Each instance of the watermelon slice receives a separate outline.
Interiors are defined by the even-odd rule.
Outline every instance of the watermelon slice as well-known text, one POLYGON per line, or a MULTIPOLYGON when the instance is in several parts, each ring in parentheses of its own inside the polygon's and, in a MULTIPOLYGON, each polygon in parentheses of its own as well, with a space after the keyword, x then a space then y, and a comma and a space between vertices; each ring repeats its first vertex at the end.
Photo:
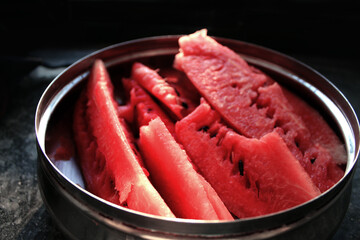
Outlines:
POLYGON ((192 112, 195 108, 199 105, 201 96, 197 90, 191 82, 187 77, 185 73, 181 71, 179 71, 173 68, 166 68, 162 69, 159 69, 159 73, 170 86, 173 87, 178 96, 179 96, 180 100, 185 107, 186 111, 183 111, 183 115, 185 116, 192 112))
POLYGON ((194 109, 193 104, 185 98, 181 98, 179 92, 168 83, 154 70, 142 64, 142 63, 137 62, 133 64, 132 70, 131 77, 137 82, 145 89, 149 92, 163 104, 174 114, 177 119, 180 119, 187 114, 190 109, 188 108, 194 109))
POLYGON ((152 181, 167 203, 173 211, 176 216, 181 218, 211 220, 232 220, 233 218, 216 193, 211 187, 194 169, 185 152, 178 144, 168 130, 160 118, 156 118, 150 121, 149 125, 140 127, 140 136, 139 145, 149 171, 151 172, 151 177, 152 181))
POLYGON ((88 114, 90 128, 96 142, 98 151, 104 156, 105 162, 105 167, 110 175, 114 180, 114 185, 119 195, 119 201, 121 205, 126 206, 131 209, 151 214, 169 217, 175 217, 159 194, 152 185, 143 170, 136 154, 133 150, 126 133, 127 129, 124 125, 124 121, 120 121, 117 112, 117 105, 113 96, 113 86, 104 64, 101 60, 96 60, 93 66, 89 80, 87 90, 88 101, 87 116, 88 114))
POLYGON ((89 128, 86 113, 86 107, 88 99, 85 91, 83 91, 79 99, 77 100, 74 111, 73 127, 74 137, 77 149, 78 157, 85 182, 87 190, 96 195, 106 200, 119 205, 119 195, 114 186, 114 178, 108 171, 105 166, 106 165, 104 155, 100 152, 98 150, 96 141, 89 128))
POLYGON ((325 147, 329 152, 336 163, 340 165, 345 165, 347 160, 345 148, 343 144, 338 137, 326 122, 322 116, 313 108, 309 106, 306 102, 302 100, 297 96, 286 89, 282 89, 284 94, 288 101, 290 103, 295 114, 301 117, 303 121, 310 133, 313 142, 325 147))
POLYGON ((311 179, 291 153, 282 139, 276 132, 272 132, 259 139, 253 138, 247 138, 236 133, 222 124, 220 115, 210 107, 204 100, 197 109, 177 123, 175 127, 177 138, 201 173, 212 186, 226 205, 230 212, 240 218, 257 216, 283 210, 305 202, 319 195, 321 191, 313 184, 311 179))
POLYGON ((271 131, 274 125, 273 120, 266 117, 267 113, 266 108, 258 109, 255 103, 258 96, 257 89, 271 82, 270 78, 251 67, 241 58, 231 50, 226 47, 219 44, 213 39, 206 35, 206 30, 202 30, 188 36, 184 36, 179 39, 180 51, 175 58, 174 66, 180 70, 184 71, 188 77, 201 94, 222 116, 229 124, 239 132, 249 137, 259 137, 271 131))
POLYGON ((130 104, 134 110, 135 119, 137 120, 136 126, 138 127, 143 125, 147 125, 151 120, 155 118, 159 116, 166 126, 169 131, 174 135, 174 124, 170 118, 161 108, 151 97, 138 83, 133 80, 124 78, 123 83, 130 92, 130 104))
MULTIPOLYGON (((282 88, 269 77, 255 68, 250 66, 237 54, 228 48, 219 44, 213 39, 207 36, 206 30, 202 30, 188 36, 179 38, 180 51, 175 58, 174 66, 185 72, 194 85, 201 94, 232 128, 242 135, 259 139, 269 133, 276 131, 280 134, 293 154, 310 175, 315 184, 321 191, 325 191, 338 181, 343 175, 343 171, 336 163, 329 151, 319 142, 314 142, 311 133, 301 118, 294 111, 292 106, 284 95, 282 88)), ((336 149, 343 148, 340 143, 336 149)), ((336 135, 332 132, 331 139, 336 135)), ((323 120, 320 124, 326 124, 323 120)))
POLYGON ((129 103, 124 105, 119 105, 117 108, 117 110, 119 118, 122 118, 126 120, 126 122, 130 123, 133 122, 133 109, 132 107, 129 103))
POLYGON ((322 119, 319 114, 315 115, 315 110, 311 110, 303 101, 297 98, 295 103, 295 97, 288 92, 287 93, 288 98, 285 98, 284 89, 275 83, 265 88, 259 88, 259 92, 258 103, 264 106, 269 106, 268 108, 272 113, 272 117, 275 121, 275 129, 282 137, 290 150, 311 177, 313 181, 322 192, 328 189, 341 179, 344 173, 342 169, 337 165, 334 159, 337 155, 332 151, 336 150, 338 155, 343 153, 342 160, 346 155, 345 150, 336 135, 322 119), (326 144, 327 139, 322 141, 323 137, 328 138, 334 146, 326 144), (294 105, 291 105, 287 99, 292 99, 294 105), (312 122, 316 122, 316 125, 310 126, 312 122), (333 149, 327 149, 324 147, 333 147, 333 149), (307 124, 302 120, 306 118, 307 124), (318 129, 314 129, 314 126, 318 126, 318 129), (319 134, 325 135, 319 138, 319 134), (299 114, 310 114, 308 115, 297 115, 299 114), (338 139, 335 143, 334 138, 338 139))

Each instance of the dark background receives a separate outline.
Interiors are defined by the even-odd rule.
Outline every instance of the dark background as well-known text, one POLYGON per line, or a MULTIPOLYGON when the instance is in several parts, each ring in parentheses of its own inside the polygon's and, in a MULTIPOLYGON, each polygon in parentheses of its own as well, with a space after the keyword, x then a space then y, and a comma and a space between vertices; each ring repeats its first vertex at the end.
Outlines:
MULTIPOLYGON (((354 0, 281 0, 269 1, 263 0, 245 1, 211 0, 203 1, 185 0, 181 1, 169 0, 53 0, 2 0, 0 6, 0 69, 3 69, 0 78, 15 79, 25 71, 40 63, 52 67, 65 66, 71 63, 68 56, 77 52, 76 56, 81 57, 91 49, 98 49, 116 43, 148 36, 175 34, 188 34, 203 28, 207 28, 209 35, 237 39, 261 45, 299 58, 304 57, 336 58, 339 64, 349 61, 351 66, 358 63, 360 36, 359 32, 360 24, 360 1, 354 0), (68 60, 60 59, 60 55, 66 55, 68 60), (20 68, 19 60, 22 64, 20 68)), ((13 84, 6 80, 1 81, 8 85, 6 89, 13 88, 13 84)), ((0 115, 3 110, 5 103, 0 103, 0 115)), ((2 92, 10 92, 3 87, 2 92)))
MULTIPOLYGON (((35 137, 33 124, 36 105, 43 91, 53 78, 65 67, 89 53, 112 44, 143 37, 173 34, 188 34, 206 27, 209 35, 237 39, 261 45, 290 55, 309 65, 324 75, 338 87, 350 101, 357 113, 360 109, 360 62, 359 57, 360 1, 350 0, 312 0, 267 1, 263 0, 247 1, 217 1, 111 0, 107 1, 91 0, 10 0, 0 1, 0 173, 0 239, 62 239, 62 235, 57 229, 46 211, 37 187, 35 137)), ((354 178, 353 194, 348 213, 333 239, 360 239, 360 185, 359 169, 354 178)))
POLYGON ((171 34, 187 34, 202 28, 208 28, 209 34, 219 36, 238 39, 260 44, 281 51, 307 53, 335 56, 356 56, 359 52, 359 40, 360 8, 357 0, 312 0, 266 1, 262 0, 248 1, 202 1, 126 0, 48 0, 14 0, 12 1, 1 1, 0 8, 1 21, 0 26, 2 38, 6 42, 2 46, 8 54, 23 54, 32 49, 46 46, 50 47, 86 45, 91 45, 95 44, 106 45, 140 37, 171 34))

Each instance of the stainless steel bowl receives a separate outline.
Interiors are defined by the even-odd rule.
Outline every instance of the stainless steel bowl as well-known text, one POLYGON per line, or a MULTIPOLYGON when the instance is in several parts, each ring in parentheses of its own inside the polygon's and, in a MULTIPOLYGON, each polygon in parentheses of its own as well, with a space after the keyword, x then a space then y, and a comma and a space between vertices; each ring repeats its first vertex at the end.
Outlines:
POLYGON ((63 164, 49 158, 49 148, 60 141, 60 135, 70 131, 72 106, 87 78, 91 65, 97 57, 103 59, 112 76, 128 74, 132 62, 138 60, 154 64, 159 67, 170 67, 174 56, 178 51, 178 36, 162 36, 135 40, 114 45, 93 53, 76 62, 55 78, 42 95, 36 111, 35 122, 38 156, 38 173, 39 185, 43 199, 48 211, 66 235, 74 239, 192 239, 205 238, 238 239, 326 239, 333 235, 347 210, 351 192, 351 185, 359 150, 359 122, 351 106, 342 93, 323 76, 309 67, 285 55, 253 44, 222 38, 215 38, 222 44, 227 46, 237 52, 251 64, 256 66, 272 76, 282 84, 306 99, 322 113, 343 140, 347 153, 347 163, 344 177, 336 185, 316 198, 302 205, 277 213, 259 217, 220 222, 182 219, 169 219, 136 212, 107 202, 86 191, 82 186, 82 178, 74 157, 63 164))

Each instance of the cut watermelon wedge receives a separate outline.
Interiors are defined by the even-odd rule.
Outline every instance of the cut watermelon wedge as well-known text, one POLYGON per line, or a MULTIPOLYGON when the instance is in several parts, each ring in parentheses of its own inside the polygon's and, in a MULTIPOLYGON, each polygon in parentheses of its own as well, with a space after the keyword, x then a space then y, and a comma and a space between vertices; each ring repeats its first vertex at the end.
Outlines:
POLYGON ((206 181, 194 169, 185 152, 178 144, 162 122, 160 118, 156 118, 150 122, 148 126, 144 126, 140 128, 140 138, 139 145, 148 169, 151 174, 152 181, 165 200, 177 217, 193 219, 214 220, 232 220, 233 218, 216 193, 206 181))
POLYGON ((89 80, 87 91, 88 99, 88 112, 90 126, 98 147, 98 151, 103 154, 106 164, 106 168, 114 179, 115 188, 119 194, 119 201, 121 205, 126 206, 131 209, 151 214, 169 217, 175 217, 159 194, 152 185, 140 165, 137 157, 132 148, 126 135, 127 131, 123 121, 119 121, 116 103, 113 96, 113 86, 104 64, 101 60, 96 60, 93 66, 89 80))
POLYGON ((119 118, 123 118, 124 119, 129 123, 133 122, 133 115, 134 115, 132 106, 129 104, 125 104, 127 105, 119 105, 117 108, 117 110, 119 118))
POLYGON ((204 100, 199 107, 188 116, 176 123, 176 134, 179 141, 201 173, 212 186, 230 211, 239 218, 258 216, 283 210, 305 202, 319 195, 320 191, 315 186, 308 175, 293 156, 280 136, 275 132, 270 133, 259 139, 253 138, 247 138, 238 134, 221 124, 221 118, 204 100))
POLYGON ((340 165, 346 164, 346 152, 343 144, 335 133, 330 127, 321 115, 315 109, 308 105, 305 101, 301 100, 298 96, 285 89, 282 89, 285 96, 289 103, 292 107, 294 113, 301 117, 303 121, 310 133, 313 142, 320 145, 325 147, 330 153, 335 162, 340 165))
POLYGON ((305 102, 291 94, 282 88, 276 83, 267 87, 259 88, 259 96, 257 102, 263 106, 268 106, 268 111, 272 112, 272 119, 275 120, 275 129, 285 141, 289 149, 298 160, 310 176, 315 184, 322 192, 328 189, 341 179, 344 172, 336 163, 334 158, 343 155, 339 158, 339 162, 346 157, 345 149, 336 135, 328 126, 319 114, 314 114, 316 110, 312 110, 305 102), (287 100, 292 99, 294 106, 287 100), (331 142, 333 145, 327 144, 327 141, 331 142), (288 93, 286 98, 284 92, 288 93), (327 137, 329 140, 322 140, 327 137), (323 133, 322 137, 318 136, 323 133))
POLYGON ((138 62, 133 64, 132 70, 131 77, 156 98, 170 110, 174 114, 177 119, 181 119, 185 115, 189 107, 189 102, 186 102, 181 99, 178 92, 171 86, 154 70, 138 62))
POLYGON ((202 30, 190 35, 179 38, 180 51, 175 58, 174 66, 180 70, 184 71, 193 84, 204 98, 208 101, 211 106, 220 113, 225 120, 237 131, 242 134, 249 137, 260 137, 268 132, 272 131, 274 125, 273 120, 266 118, 266 109, 258 109, 254 103, 258 97, 257 88, 265 85, 272 81, 270 78, 251 67, 238 55, 228 48, 219 44, 213 39, 207 36, 206 30, 202 30))
POLYGON ((123 83, 130 92, 130 104, 133 108, 136 121, 137 121, 136 126, 138 128, 141 126, 146 125, 153 119, 159 116, 164 123, 171 134, 174 134, 174 124, 170 118, 161 108, 151 97, 138 83, 133 80, 129 79, 123 79, 123 83))
POLYGON ((103 154, 98 151, 97 144, 89 128, 86 115, 87 103, 88 99, 84 90, 76 103, 74 111, 73 128, 75 142, 76 144, 78 157, 83 175, 86 185, 86 189, 92 193, 106 200, 119 205, 119 196, 114 185, 114 178, 108 171, 105 166, 105 160, 103 154))
POLYGON ((201 96, 190 80, 189 80, 184 72, 177 70, 173 68, 165 68, 163 69, 159 69, 159 75, 163 77, 166 82, 172 87, 173 87, 177 94, 184 108, 183 112, 183 117, 190 113, 199 105, 201 96))
MULTIPOLYGON (((235 131, 245 136, 259 139, 269 133, 277 131, 284 140, 292 153, 298 160, 311 177, 315 184, 321 191, 325 191, 335 184, 344 174, 343 170, 338 166, 329 151, 319 142, 313 141, 313 136, 301 118, 297 115, 292 106, 284 95, 283 88, 263 73, 255 68, 250 66, 237 54, 228 48, 219 44, 213 39, 207 36, 206 30, 202 30, 188 36, 179 38, 180 53, 176 55, 174 66, 179 69, 184 71, 201 94, 209 103, 235 131)), ((335 147, 340 154, 345 152, 337 149, 342 149, 342 143, 335 147)), ((332 133, 331 138, 337 135, 332 133)))

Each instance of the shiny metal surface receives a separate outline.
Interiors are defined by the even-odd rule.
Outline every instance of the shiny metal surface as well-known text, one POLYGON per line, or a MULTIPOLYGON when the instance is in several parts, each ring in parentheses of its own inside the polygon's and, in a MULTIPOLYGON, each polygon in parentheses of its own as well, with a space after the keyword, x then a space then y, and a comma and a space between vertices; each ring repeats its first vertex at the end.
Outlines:
POLYGON ((102 58, 109 68, 122 66, 139 59, 154 59, 161 62, 164 57, 171 57, 178 52, 177 36, 164 36, 137 40, 114 45, 96 52, 80 60, 69 67, 52 82, 46 90, 39 102, 35 118, 35 127, 38 151, 38 171, 39 185, 43 199, 50 213, 64 232, 72 239, 135 239, 139 238, 154 239, 192 239, 203 238, 272 239, 327 239, 332 235, 345 213, 349 202, 353 172, 358 157, 360 137, 358 120, 352 108, 344 96, 324 77, 309 67, 287 56, 262 47, 238 41, 219 38, 217 40, 243 56, 247 61, 274 76, 283 85, 303 96, 323 113, 329 121, 333 123, 344 140, 348 156, 345 175, 335 186, 315 199, 297 207, 279 213, 253 218, 231 221, 218 222, 178 219, 168 219, 149 215, 130 210, 107 202, 86 191, 77 180, 80 176, 72 177, 48 157, 46 150, 46 140, 48 136, 49 123, 54 120, 55 113, 65 101, 72 103, 86 79, 90 67, 95 58, 102 58))

